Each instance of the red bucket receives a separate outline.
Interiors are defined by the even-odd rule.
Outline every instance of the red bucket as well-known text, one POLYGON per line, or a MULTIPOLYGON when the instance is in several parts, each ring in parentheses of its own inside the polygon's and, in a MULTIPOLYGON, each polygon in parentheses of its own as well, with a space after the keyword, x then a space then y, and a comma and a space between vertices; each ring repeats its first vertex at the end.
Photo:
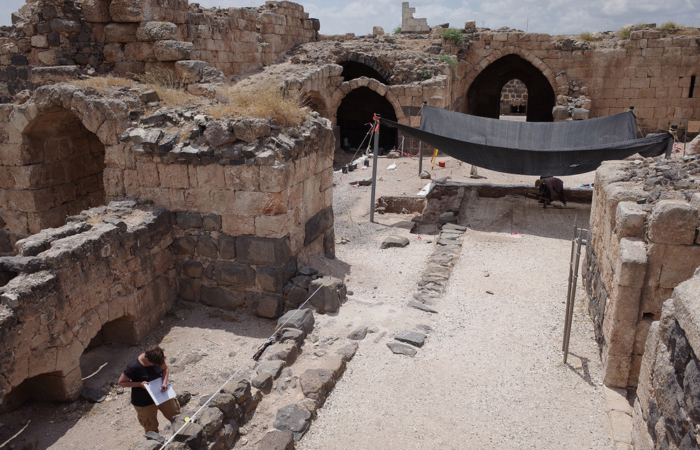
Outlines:
POLYGON ((439 161, 441 162, 438 162, 439 167, 445 167, 445 162, 443 161, 439 161))

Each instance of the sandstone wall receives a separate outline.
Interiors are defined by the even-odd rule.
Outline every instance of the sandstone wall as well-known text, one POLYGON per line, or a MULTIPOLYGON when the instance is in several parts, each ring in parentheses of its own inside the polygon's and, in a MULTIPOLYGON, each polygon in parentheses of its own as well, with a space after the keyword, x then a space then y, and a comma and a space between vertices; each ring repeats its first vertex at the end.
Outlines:
POLYGON ((639 371, 650 324, 661 317, 661 306, 678 284, 691 277, 696 267, 700 266, 700 243, 697 239, 699 196, 685 195, 684 189, 693 188, 693 183, 688 181, 688 172, 697 173, 697 163, 693 161, 685 164, 660 159, 623 163, 606 163, 597 170, 590 222, 590 238, 583 267, 584 280, 590 299, 589 312, 593 320, 605 371, 604 384, 614 387, 637 386, 639 371), (675 177, 675 182, 666 177, 675 177))
POLYGON ((635 450, 651 450, 660 448, 677 449, 698 449, 700 442, 700 365, 698 359, 700 352, 700 285, 700 273, 696 273, 694 277, 675 287, 671 298, 664 303, 660 320, 651 325, 646 344, 634 406, 632 439, 635 450))
POLYGON ((558 41, 546 34, 511 32, 499 32, 481 33, 461 55, 466 64, 460 64, 459 74, 463 80, 455 86, 455 109, 462 110, 468 89, 478 74, 490 64, 509 54, 518 55, 533 64, 548 80, 557 97, 557 104, 589 109, 593 118, 626 111, 630 106, 634 106, 641 127, 646 130, 668 130, 670 124, 685 125, 685 119, 700 120, 700 97, 689 98, 690 77, 699 75, 700 45, 698 36, 664 36, 660 30, 633 31, 628 39, 609 42, 595 46, 577 45, 571 40, 558 41))
POLYGON ((0 36, 0 98, 7 102, 18 92, 51 82, 60 81, 61 77, 74 77, 88 66, 101 72, 113 71, 122 76, 142 73, 157 67, 173 69, 173 61, 201 59, 229 75, 237 75, 257 69, 278 59, 295 44, 315 40, 319 21, 309 18, 301 5, 285 1, 280 2, 268 1, 265 6, 254 8, 234 8, 205 10, 185 0, 87 0, 81 3, 64 0, 42 0, 24 5, 13 17, 13 27, 0 36), (62 66, 61 71, 48 79, 41 70, 35 73, 34 67, 62 66))
POLYGON ((29 398, 58 401, 76 399, 82 386, 79 358, 92 339, 101 331, 106 341, 134 344, 139 342, 157 323, 171 307, 176 297, 176 281, 175 262, 170 246, 172 242, 170 215, 161 208, 151 207, 132 209, 136 202, 114 202, 108 206, 87 211, 84 218, 59 228, 46 230, 18 243, 19 256, 0 258, 0 338, 3 344, 0 354, 0 402, 4 408, 13 408, 29 398))

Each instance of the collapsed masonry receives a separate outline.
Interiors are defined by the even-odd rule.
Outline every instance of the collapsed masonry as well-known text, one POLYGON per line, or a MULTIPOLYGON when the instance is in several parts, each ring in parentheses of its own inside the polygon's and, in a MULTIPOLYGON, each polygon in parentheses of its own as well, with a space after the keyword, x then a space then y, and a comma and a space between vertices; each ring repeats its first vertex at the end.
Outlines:
POLYGON ((18 255, 0 258, 0 331, 6 344, 0 356, 0 399, 9 398, 2 406, 10 408, 33 396, 51 400, 75 399, 82 385, 78 359, 100 330, 108 341, 137 343, 179 298, 225 309, 246 309, 262 317, 275 318, 298 305, 299 292, 285 288, 299 266, 316 254, 333 257, 332 166, 333 136, 327 120, 311 111, 299 126, 285 127, 270 119, 217 119, 191 108, 164 108, 149 116, 142 113, 152 92, 115 88, 104 95, 91 88, 83 89, 66 83, 38 88, 23 105, 3 105, 2 114, 7 140, 1 145, 3 179, 13 181, 11 188, 2 188, 4 237, 18 255), (64 160, 56 156, 69 154, 81 142, 70 144, 78 128, 91 153, 64 160), (73 208, 92 206, 91 201, 111 203, 81 212, 73 208), (85 177, 75 180, 64 177, 87 170, 85 177), (105 171, 94 177, 93 166, 105 171))

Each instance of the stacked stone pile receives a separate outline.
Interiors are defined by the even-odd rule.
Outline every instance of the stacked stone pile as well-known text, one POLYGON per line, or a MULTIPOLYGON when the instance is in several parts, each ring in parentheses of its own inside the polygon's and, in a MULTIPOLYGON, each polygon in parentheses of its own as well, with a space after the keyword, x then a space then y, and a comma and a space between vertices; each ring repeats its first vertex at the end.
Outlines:
MULTIPOLYGON (((645 199, 646 203, 653 203, 659 200, 675 199, 690 200, 695 193, 700 191, 700 157, 692 156, 676 159, 666 159, 662 156, 655 158, 648 158, 632 161, 631 165, 624 167, 625 174, 620 181, 640 182, 644 184, 644 190, 650 193, 645 199)), ((640 201, 645 197, 640 197, 640 201)))

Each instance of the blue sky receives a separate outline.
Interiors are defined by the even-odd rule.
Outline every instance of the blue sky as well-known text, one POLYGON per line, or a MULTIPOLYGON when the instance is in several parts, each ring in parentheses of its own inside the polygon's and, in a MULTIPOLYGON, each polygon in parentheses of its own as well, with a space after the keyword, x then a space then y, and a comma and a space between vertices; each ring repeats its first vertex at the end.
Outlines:
MULTIPOLYGON (((535 32, 555 34, 616 30, 627 24, 656 22, 659 26, 667 20, 690 26, 700 26, 700 0, 688 0, 521 0, 464 1, 454 0, 413 0, 410 5, 416 8, 415 18, 427 17, 429 25, 436 25, 447 22, 456 27, 463 27, 465 21, 475 20, 478 26, 484 26, 494 29, 504 26, 535 32)), ((371 33, 373 25, 380 25, 388 32, 400 24, 401 14, 401 0, 373 0, 369 1, 347 0, 310 0, 299 1, 310 15, 321 20, 321 34, 336 34, 352 32, 358 35, 371 33)), ((263 4, 265 0, 198 0, 205 7, 254 6, 263 4)), ((0 25, 10 25, 10 14, 24 4, 24 0, 0 0, 0 25)))

